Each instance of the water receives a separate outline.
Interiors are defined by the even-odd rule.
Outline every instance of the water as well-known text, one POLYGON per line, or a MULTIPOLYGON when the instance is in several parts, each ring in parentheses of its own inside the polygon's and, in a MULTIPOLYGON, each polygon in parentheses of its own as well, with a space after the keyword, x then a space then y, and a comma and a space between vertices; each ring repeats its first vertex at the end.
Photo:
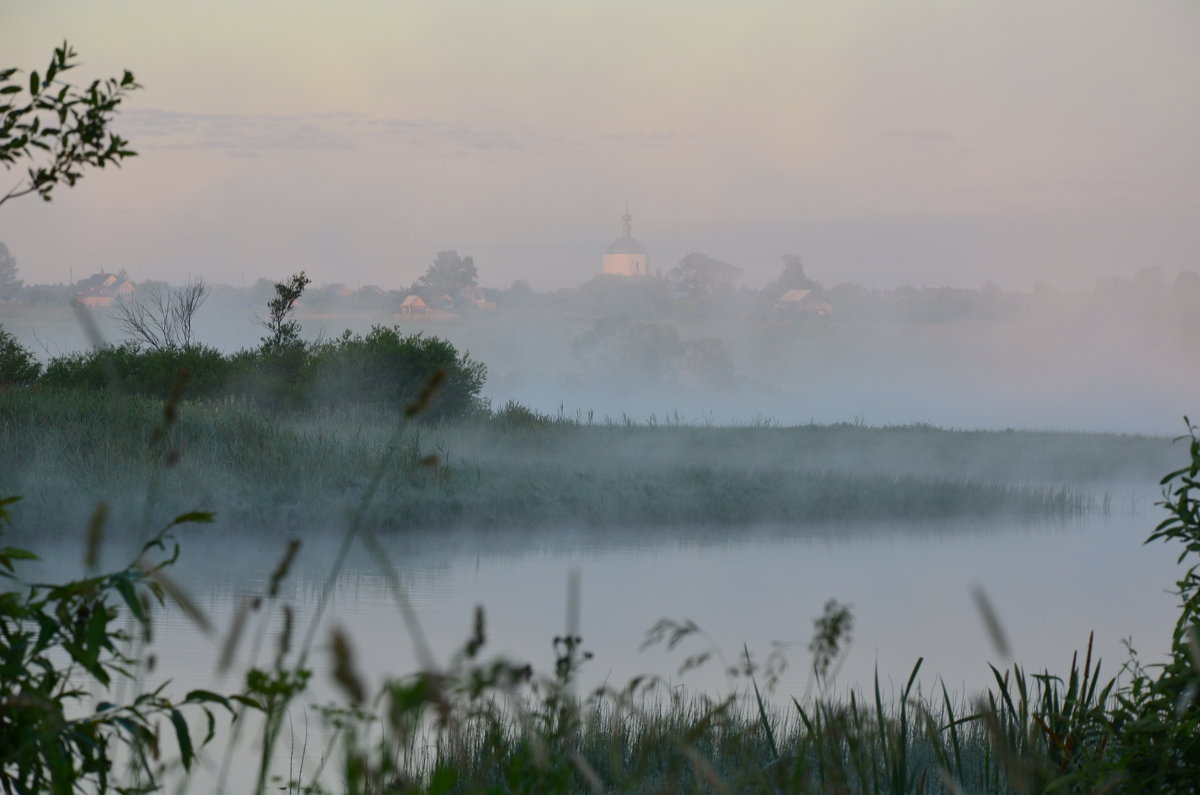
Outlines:
MULTIPOLYGON (((927 693, 941 679, 953 693, 970 695, 991 683, 988 661, 1001 666, 1011 661, 996 650, 971 597, 973 587, 982 586, 999 614, 1015 659, 1031 671, 1067 672, 1073 651, 1084 649, 1093 630, 1096 652, 1111 675, 1127 657, 1122 641, 1129 637, 1149 662, 1168 648, 1176 605, 1168 590, 1176 577, 1175 550, 1167 545, 1142 546, 1161 509, 1149 508, 1138 515, 1092 516, 1064 522, 995 520, 706 529, 568 530, 415 533, 380 537, 438 663, 446 662, 467 640, 476 604, 486 609, 488 643, 483 653, 529 662, 543 674, 553 670, 552 638, 566 631, 567 580, 573 570, 581 576, 579 633, 594 657, 582 670, 581 686, 619 686, 645 672, 718 696, 745 684, 729 678, 717 662, 679 676, 678 668, 688 654, 714 647, 732 665, 747 648, 760 663, 774 649, 783 649, 790 663, 772 697, 779 703, 813 692, 807 643, 825 602, 832 597, 854 608, 853 641, 837 675, 837 687, 870 687, 877 669, 885 691, 899 690, 918 657, 924 657, 922 686, 927 693), (639 650, 648 628, 660 618, 691 619, 706 632, 670 654, 659 648, 639 650)), ((233 693, 249 661, 251 642, 242 643, 232 675, 215 674, 221 644, 238 604, 263 592, 288 539, 213 527, 190 527, 179 532, 184 553, 172 573, 212 619, 217 632, 204 637, 178 609, 159 613, 151 650, 157 659, 153 683, 169 677, 177 696, 196 686, 233 693)), ((351 639, 361 673, 371 686, 418 668, 414 646, 378 561, 358 544, 339 575, 310 660, 316 673, 304 704, 337 700, 327 645, 330 626, 341 625, 351 639)), ((338 527, 298 531, 303 547, 279 597, 296 609, 298 637, 309 624, 342 536, 338 527)), ((316 737, 317 717, 297 712, 284 739, 286 759, 311 731, 310 749, 323 747, 316 737)), ((255 613, 251 634, 267 627, 257 664, 266 666, 274 654, 280 611, 255 613)), ((251 773, 254 755, 248 746, 237 759, 233 781, 251 773)), ((52 562, 53 576, 71 576, 77 570, 69 555, 52 562)))
MULTIPOLYGON (((1165 650, 1176 609, 1168 590, 1177 572, 1171 547, 1142 545, 1151 516, 1094 516, 1064 523, 982 520, 930 523, 747 528, 689 533, 679 530, 446 533, 381 537, 437 660, 444 662, 466 642, 476 604, 485 607, 489 652, 525 661, 546 672, 553 666, 551 638, 566 631, 567 579, 573 569, 581 575, 580 635, 595 656, 585 669, 583 684, 619 684, 642 672, 672 676, 685 654, 639 649, 647 630, 658 618, 692 619, 731 662, 747 647, 756 658, 782 643, 791 663, 779 690, 798 695, 809 685, 811 623, 831 597, 854 607, 853 642, 837 679, 842 686, 869 684, 877 667, 883 678, 904 679, 919 656, 928 682, 938 675, 953 689, 969 692, 989 684, 988 662, 1008 662, 993 646, 970 592, 982 586, 998 612, 1015 658, 1029 669, 1063 670, 1094 629, 1097 650, 1112 666, 1124 660, 1123 638, 1145 652, 1165 650)), ((418 668, 414 648, 379 564, 359 546, 340 573, 324 623, 346 628, 372 684, 418 668)), ((175 574, 215 620, 220 638, 239 600, 262 591, 285 545, 284 539, 193 530, 175 574)), ((161 670, 182 681, 210 684, 219 644, 196 633, 185 616, 170 611, 160 619, 156 641, 161 670)), ((295 607, 301 628, 312 614, 340 539, 339 530, 302 532, 302 551, 280 595, 295 607)), ((709 690, 728 684, 717 667, 690 673, 680 682, 709 690)), ((326 654, 320 648, 313 657, 319 693, 325 689, 326 654)))

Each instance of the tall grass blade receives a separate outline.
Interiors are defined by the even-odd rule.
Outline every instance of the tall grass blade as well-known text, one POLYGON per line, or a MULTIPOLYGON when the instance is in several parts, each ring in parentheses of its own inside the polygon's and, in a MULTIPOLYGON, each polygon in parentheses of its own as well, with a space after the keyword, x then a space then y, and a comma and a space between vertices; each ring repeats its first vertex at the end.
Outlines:
POLYGON ((751 675, 751 681, 755 696, 759 720, 767 739, 772 756, 772 762, 778 761, 781 757, 779 751, 774 732, 767 714, 765 705, 756 682, 755 676, 751 675))
POLYGON ((1011 648, 998 615, 982 586, 977 585, 972 588, 972 595, 993 645, 999 655, 1006 660, 1011 659, 1011 648))

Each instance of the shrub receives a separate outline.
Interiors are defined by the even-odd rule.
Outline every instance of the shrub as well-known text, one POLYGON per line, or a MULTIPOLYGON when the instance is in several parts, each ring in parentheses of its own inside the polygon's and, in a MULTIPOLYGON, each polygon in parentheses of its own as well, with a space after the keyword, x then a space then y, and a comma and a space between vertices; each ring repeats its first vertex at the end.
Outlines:
POLYGON ((1169 658, 1154 677, 1138 663, 1136 656, 1125 667, 1131 676, 1130 684, 1119 692, 1113 713, 1105 717, 1105 723, 1112 726, 1117 738, 1116 758, 1112 766, 1130 783, 1136 783, 1141 791, 1170 792, 1195 792, 1200 776, 1200 559, 1200 439, 1196 437, 1197 428, 1188 423, 1189 435, 1181 438, 1189 442, 1190 464, 1163 477, 1164 500, 1160 504, 1169 513, 1145 542, 1179 541, 1184 547, 1177 560, 1191 563, 1175 585, 1181 611, 1173 631, 1169 658))
POLYGON ((309 360, 312 388, 311 401, 316 407, 355 402, 404 407, 414 403, 436 372, 442 371, 446 377, 421 416, 433 420, 458 419, 484 409, 481 393, 486 376, 486 365, 471 359, 468 352, 460 354, 450 342, 437 337, 427 337, 422 334, 402 335, 397 327, 390 328, 376 325, 365 337, 346 333, 340 339, 314 347, 309 360))
POLYGON ((192 398, 214 397, 224 391, 232 368, 230 361, 214 348, 199 346, 184 348, 144 349, 136 343, 128 342, 118 346, 105 346, 89 351, 72 353, 52 359, 42 379, 47 386, 96 390, 112 387, 128 393, 158 399, 167 399, 181 369, 189 372, 187 394, 192 398))
POLYGON ((529 408, 514 400, 509 400, 504 406, 492 415, 492 422, 494 426, 505 430, 516 431, 527 431, 547 426, 554 422, 554 418, 548 415, 529 408))
MULTIPOLYGON (((416 334, 404 336, 395 328, 376 326, 364 337, 347 333, 335 340, 313 345, 298 342, 243 351, 227 356, 210 347, 144 348, 135 341, 52 358, 41 380, 46 386, 96 391, 108 388, 153 399, 167 399, 181 370, 188 371, 187 398, 237 397, 268 409, 301 409, 366 404, 404 408, 415 402, 437 372, 445 376, 420 417, 435 420, 459 419, 487 409, 481 393, 486 376, 486 366, 443 339, 416 334)), ((37 370, 25 377, 30 382, 37 378, 37 370)))
MULTIPOLYGON (((17 547, 0 546, 0 578, 6 581, 0 596, 0 775, 0 790, 7 793, 107 791, 117 749, 124 749, 139 780, 152 783, 156 776, 149 763, 160 754, 160 736, 172 730, 186 770, 193 764, 196 751, 212 739, 213 731, 194 741, 181 707, 204 712, 210 726, 215 726, 211 705, 218 704, 232 714, 230 701, 211 692, 194 690, 176 704, 163 695, 161 688, 138 695, 125 705, 100 700, 91 706, 91 687, 107 691, 137 668, 136 640, 118 606, 127 608, 142 632, 149 632, 148 611, 163 601, 165 579, 160 570, 174 560, 178 548, 163 561, 150 562, 146 554, 156 550, 171 552, 170 529, 179 523, 211 520, 208 514, 181 515, 143 548, 137 559, 123 570, 60 584, 25 584, 18 579, 18 564, 38 558, 31 552, 17 547)), ((105 511, 98 509, 89 529, 90 538, 100 538, 105 511)), ((0 527, 9 520, 8 507, 19 498, 0 499, 0 527)))
POLYGON ((15 337, 0 326, 0 388, 14 386, 22 386, 34 383, 38 378, 41 372, 41 365, 30 352, 18 343, 15 337))
POLYGON ((225 393, 266 409, 296 409, 306 407, 311 377, 308 363, 310 352, 306 344, 298 341, 294 344, 270 348, 265 347, 253 350, 243 350, 228 356, 229 378, 225 393))

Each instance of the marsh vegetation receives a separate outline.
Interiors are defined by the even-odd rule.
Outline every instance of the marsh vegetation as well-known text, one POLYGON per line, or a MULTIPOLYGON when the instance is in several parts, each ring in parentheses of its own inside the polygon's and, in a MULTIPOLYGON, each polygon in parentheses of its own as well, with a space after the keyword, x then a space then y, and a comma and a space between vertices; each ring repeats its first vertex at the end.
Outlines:
MULTIPOLYGON (((6 647, 16 670, 60 670, 57 653, 71 663, 49 679, 10 678, 9 704, 21 704, 22 720, 4 725, 16 752, 3 772, 14 791, 33 791, 76 781, 149 783, 165 775, 195 775, 199 760, 221 757, 221 739, 240 736, 258 749, 258 790, 270 786, 342 792, 822 791, 923 792, 1144 789, 1187 791, 1194 772, 1196 575, 1193 568, 1177 584, 1182 607, 1165 668, 1150 669, 1131 656, 1116 680, 1087 645, 1061 674, 994 667, 994 685, 977 697, 919 687, 920 659, 898 691, 879 680, 838 689, 832 676, 854 629, 852 612, 834 602, 816 619, 810 650, 816 688, 802 695, 776 697, 780 660, 745 649, 726 658, 704 643, 681 662, 682 670, 708 664, 722 665, 733 685, 726 696, 680 689, 658 676, 582 690, 579 681, 593 651, 578 633, 576 585, 567 595, 568 631, 553 639, 554 659, 546 669, 488 651, 496 644, 481 607, 456 654, 443 666, 437 663, 363 502, 347 522, 343 543, 362 543, 375 562, 421 662, 416 673, 390 679, 377 694, 367 685, 355 639, 338 628, 318 630, 347 548, 334 555, 316 606, 299 625, 281 583, 290 575, 297 548, 280 549, 280 562, 236 616, 223 643, 225 664, 247 653, 245 688, 231 695, 198 688, 176 697, 149 686, 153 666, 145 656, 159 600, 176 600, 198 624, 208 621, 178 587, 169 567, 180 553, 173 538, 187 523, 211 521, 209 513, 188 513, 162 523, 129 567, 62 586, 25 585, 6 594, 6 647), (332 756, 310 772, 277 763, 296 751, 294 730, 289 750, 283 729, 303 704, 318 649, 341 699, 318 710, 332 756), (88 691, 63 686, 89 678, 105 689, 128 671, 148 683, 132 704, 91 703, 88 691), (135 765, 124 772, 110 766, 118 745, 126 747, 135 765), (114 621, 131 614, 134 631, 118 630, 114 621), (49 723, 40 717, 43 703, 57 710, 49 723)), ((1190 465, 1167 476, 1166 517, 1149 538, 1194 544, 1200 444, 1192 439, 1190 465)), ((166 475, 170 451, 183 448, 187 405, 171 405, 165 414, 140 415, 144 464, 166 475)), ((681 649, 704 634, 699 626, 685 620, 658 622, 646 643, 681 649)), ((816 434, 877 436, 871 448, 886 447, 889 434, 938 437, 932 429, 800 429, 816 434)), ((112 518, 97 510, 88 525, 89 550, 100 545, 112 518)), ((648 435, 685 430, 702 437, 757 429, 653 429, 648 435)), ((546 420, 546 432, 587 435, 588 428, 546 420)), ((381 466, 363 487, 369 496, 393 475, 381 466)), ((2 563, 15 575, 26 553, 9 546, 2 563)), ((1084 440, 1102 446, 1150 443, 1117 437, 1084 440)), ((630 434, 630 427, 600 426, 591 432, 630 434)), ((943 439, 934 458, 944 457, 956 442, 943 439)), ((21 502, 3 506, 25 523, 21 502)), ((1053 457, 1028 466, 1063 465, 1053 457)))
MULTIPOLYGON (((659 426, 543 416, 512 404, 493 414, 481 411, 455 422, 418 422, 397 433, 401 411, 372 405, 280 414, 247 403, 227 400, 181 403, 169 443, 180 459, 159 481, 157 497, 167 511, 198 507, 220 511, 224 522, 237 526, 286 527, 300 519, 312 526, 337 526, 357 504, 374 462, 389 451, 379 494, 366 519, 374 527, 395 530, 450 526, 497 527, 565 525, 666 527, 875 519, 939 519, 990 515, 1065 516, 1103 509, 1108 487, 1121 482, 1144 482, 1169 459, 1170 444, 1160 438, 1031 432, 952 432, 924 426, 873 428, 853 426, 749 427, 659 426)), ((146 434, 162 405, 138 396, 50 387, 0 393, 0 421, 7 444, 0 479, 11 492, 24 494, 30 518, 42 527, 68 528, 99 499, 127 505, 142 488, 155 459, 146 434)))
MULTIPOLYGON (((9 592, 8 645, 13 670, 58 669, 57 654, 72 662, 48 680, 10 679, 25 718, 6 726, 17 754, 3 772, 16 792, 86 780, 104 788, 111 777, 141 785, 192 771, 211 742, 255 730, 258 790, 270 785, 353 792, 596 791, 1027 791, 1052 785, 1080 790, 1152 780, 1177 789, 1189 773, 1187 724, 1196 706, 1165 697, 1193 686, 1189 639, 1195 611, 1194 574, 1179 583, 1185 601, 1168 668, 1158 676, 1131 657, 1120 681, 1103 678, 1089 648, 1062 676, 994 667, 994 684, 982 697, 921 687, 920 659, 898 692, 876 680, 838 689, 834 677, 853 628, 853 613, 831 601, 809 647, 815 688, 789 697, 778 692, 781 658, 702 646, 683 659, 680 672, 713 663, 728 677, 728 695, 679 689, 661 676, 635 677, 626 685, 581 686, 580 675, 592 654, 578 628, 578 592, 568 593, 568 632, 553 639, 554 660, 546 670, 506 656, 490 657, 486 614, 481 607, 465 643, 446 665, 437 664, 381 538, 438 529, 530 527, 701 531, 706 527, 850 525, 861 520, 962 520, 983 516, 1078 517, 1111 509, 1113 484, 1143 481, 1168 468, 1179 452, 1162 438, 1095 434, 947 431, 924 425, 875 428, 857 424, 780 427, 765 421, 737 427, 544 414, 512 402, 492 411, 467 389, 466 402, 438 404, 446 363, 483 375, 446 343, 381 329, 365 337, 251 353, 290 368, 291 380, 265 367, 256 373, 290 389, 225 392, 235 379, 185 401, 186 367, 202 350, 102 349, 59 359, 0 394, 4 492, 26 497, 6 507, 44 541, 87 526, 90 549, 113 527, 137 528, 148 541, 127 568, 60 587, 32 585, 9 592), (88 678, 105 690, 127 675, 146 682, 154 602, 177 601, 196 622, 209 622, 170 576, 180 524, 210 521, 215 510, 229 526, 280 534, 303 525, 339 535, 327 581, 300 627, 281 587, 299 547, 292 545, 260 594, 241 604, 224 640, 223 665, 233 664, 242 633, 255 633, 244 688, 230 696, 202 687, 177 695, 139 685, 132 703, 98 702, 71 683, 88 678), (350 546, 364 543, 416 648, 417 671, 370 692, 351 634, 319 627, 350 546), (285 725, 305 703, 318 636, 341 702, 319 708, 328 750, 315 771, 279 767, 285 725), (363 378, 395 351, 439 351, 422 386, 410 371, 399 385, 363 378), (366 384, 337 409, 319 400, 322 367, 366 384), (119 745, 133 762, 126 775, 110 767, 119 745), (120 604, 143 629, 117 630, 120 604), (40 702, 55 709, 50 725, 39 718, 40 702), (178 373, 169 384, 153 375, 171 367, 178 373), (36 642, 24 627, 42 625, 36 642)), ((1174 472, 1171 513, 1154 536, 1187 540, 1195 529, 1194 478, 1200 455, 1193 441, 1193 466, 1174 472)), ((674 648, 705 635, 697 624, 682 619, 652 626, 646 643, 674 648)), ((3 561, 13 575, 26 553, 12 546, 3 561)), ((228 368, 239 358, 212 353, 212 369, 228 368)))
MULTIPOLYGON (((1006 517, 1069 520, 1113 511, 1121 484, 1152 482, 1179 454, 1161 437, 1028 431, 951 431, 925 425, 870 427, 861 422, 787 427, 761 420, 742 425, 541 412, 511 401, 493 410, 480 396, 485 369, 442 339, 380 327, 317 344, 267 337, 260 348, 227 355, 201 346, 107 346, 54 358, 44 368, 6 337, 7 388, 0 393, 3 492, 22 495, 18 538, 29 546, 88 528, 94 544, 114 527, 150 540, 127 569, 58 589, 30 586, 12 614, 54 628, 15 666, 52 665, 56 645, 75 663, 45 691, 65 732, 33 736, 30 722, 10 727, 26 750, 9 778, 20 789, 78 776, 105 785, 109 750, 116 741, 132 755, 131 781, 152 782, 164 775, 156 721, 171 729, 183 774, 199 759, 196 717, 204 715, 206 744, 221 720, 248 711, 260 720, 228 725, 233 738, 258 725, 258 788, 275 777, 288 786, 352 791, 586 791, 621 789, 721 791, 1029 791, 1057 781, 1082 788, 1121 781, 1136 762, 1108 752, 1123 740, 1122 711, 1162 709, 1151 694, 1160 683, 1132 658, 1121 682, 1102 680, 1090 649, 1062 677, 999 667, 984 700, 919 679, 920 660, 899 691, 861 678, 844 690, 833 679, 851 639, 852 612, 832 601, 815 625, 809 688, 789 696, 778 689, 784 665, 777 651, 727 654, 711 643, 687 652, 679 672, 715 664, 726 676, 727 695, 679 688, 660 674, 597 687, 580 676, 591 654, 574 619, 553 643, 554 660, 546 671, 506 656, 490 658, 486 614, 481 610, 466 642, 445 666, 436 663, 382 538, 452 531, 621 532, 730 536, 760 526, 845 532, 866 520, 898 525, 1006 517), (258 596, 239 603, 222 655, 228 667, 250 618, 255 650, 276 643, 273 662, 251 652, 245 688, 230 696, 202 686, 175 697, 157 689, 126 707, 88 707, 88 695, 54 683, 83 675, 108 688, 116 675, 144 678, 153 600, 181 599, 195 620, 201 613, 167 575, 179 524, 210 520, 215 512, 229 529, 283 539, 298 527, 343 539, 322 558, 332 566, 296 646, 295 609, 279 586, 294 564, 295 545, 258 596), (350 634, 335 628, 326 668, 344 700, 318 711, 341 771, 281 769, 275 754, 308 689, 321 619, 352 543, 364 543, 416 647, 415 674, 388 681, 372 699, 350 634), (147 627, 141 636, 114 628, 119 602, 147 627), (48 751, 61 741, 76 749, 63 758, 48 751)), ((673 649, 706 635, 684 619, 655 624, 646 640, 673 649)), ((1186 483, 1170 529, 1186 535, 1192 502, 1186 483)), ((1135 761, 1158 775, 1176 775, 1168 759, 1135 761)), ((1188 648, 1183 623, 1176 651, 1188 648)))

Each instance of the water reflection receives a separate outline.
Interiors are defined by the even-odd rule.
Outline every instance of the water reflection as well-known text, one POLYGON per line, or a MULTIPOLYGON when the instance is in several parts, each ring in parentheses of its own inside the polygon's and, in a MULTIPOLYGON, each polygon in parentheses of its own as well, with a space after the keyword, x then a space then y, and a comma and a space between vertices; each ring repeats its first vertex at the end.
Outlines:
MULTIPOLYGON (((573 569, 582 573, 581 635, 595 657, 583 668, 582 686, 621 686, 638 674, 653 673, 715 695, 737 686, 716 662, 679 678, 676 669, 697 644, 668 653, 658 648, 639 651, 646 631, 658 618, 693 619, 731 662, 747 647, 760 661, 780 643, 790 661, 774 697, 803 696, 812 686, 807 646, 815 619, 831 596, 854 607, 853 643, 837 678, 838 687, 869 686, 877 669, 886 691, 897 690, 918 657, 925 657, 922 683, 927 692, 940 676, 952 692, 970 693, 989 685, 988 661, 1004 664, 992 647, 971 597, 972 586, 983 586, 1000 615, 1016 658, 1029 670, 1063 671, 1094 629, 1097 652, 1111 675, 1126 657, 1121 640, 1131 637, 1148 662, 1168 647, 1176 604, 1167 590, 1177 575, 1172 548, 1141 544, 1157 517, 1156 509, 1135 514, 1086 517, 1053 522, 1000 519, 930 522, 678 529, 430 532, 385 535, 379 539, 439 661, 446 662, 467 640, 476 604, 486 608, 488 637, 485 654, 508 656, 549 674, 553 665, 552 638, 565 630, 567 577, 573 569)), ((197 686, 233 692, 251 661, 252 643, 243 643, 232 675, 216 676, 220 645, 238 605, 266 591, 271 573, 286 549, 286 537, 203 525, 180 529, 183 555, 173 573, 218 626, 215 637, 204 637, 175 609, 158 616, 153 646, 159 678, 171 678, 177 695, 197 686)), ((372 686, 417 668, 416 656, 380 562, 356 543, 336 581, 311 662, 316 671, 307 704, 336 698, 329 676, 328 628, 339 623, 352 639, 362 672, 372 686)), ((304 544, 281 591, 302 629, 310 623, 343 536, 341 529, 313 528, 296 533, 304 544)), ((279 617, 279 610, 253 615, 248 634, 264 636, 257 665, 273 657, 279 617)), ((81 557, 64 543, 37 575, 45 579, 77 576, 81 557)), ((119 565, 130 550, 112 541, 105 548, 106 565, 119 565)), ((235 762, 236 775, 249 775, 254 763, 250 755, 235 762)))
MULTIPOLYGON (((855 608, 854 641, 838 679, 840 685, 869 683, 877 667, 884 678, 903 679, 919 655, 925 657, 926 682, 940 674, 952 689, 973 690, 990 681, 986 661, 1003 663, 992 649, 969 592, 978 583, 990 596, 1009 635, 1016 658, 1029 669, 1062 669, 1095 629, 1097 649, 1113 668, 1125 657, 1120 640, 1129 636, 1146 653, 1166 648, 1175 605, 1167 589, 1176 573, 1170 548, 1141 546, 1151 519, 1145 516, 1098 516, 1062 522, 987 520, 879 525, 829 524, 813 527, 698 528, 695 532, 656 530, 416 533, 380 537, 439 660, 445 660, 466 641, 475 604, 486 608, 490 652, 531 662, 544 671, 552 665, 551 638, 564 631, 568 571, 582 573, 582 635, 595 658, 585 670, 585 684, 622 683, 640 672, 671 676, 685 655, 638 650, 648 627, 661 617, 695 620, 731 660, 746 646, 760 656, 782 642, 792 665, 780 683, 785 694, 802 693, 809 686, 807 642, 824 602, 832 597, 855 608)), ((263 592, 286 543, 283 538, 205 528, 183 532, 184 554, 175 574, 223 628, 245 595, 263 592)), ((374 683, 418 667, 387 580, 376 561, 357 544, 337 579, 325 623, 346 626, 374 683)), ((185 618, 170 611, 160 619, 156 642, 161 669, 180 682, 211 685, 218 644, 197 636, 185 618)), ((304 544, 281 595, 295 606, 302 625, 312 615, 340 541, 339 531, 312 530, 299 534, 304 544)), ((689 673, 684 683, 708 690, 726 688, 728 681, 718 666, 689 673)), ((321 688, 324 654, 313 658, 321 688)))

